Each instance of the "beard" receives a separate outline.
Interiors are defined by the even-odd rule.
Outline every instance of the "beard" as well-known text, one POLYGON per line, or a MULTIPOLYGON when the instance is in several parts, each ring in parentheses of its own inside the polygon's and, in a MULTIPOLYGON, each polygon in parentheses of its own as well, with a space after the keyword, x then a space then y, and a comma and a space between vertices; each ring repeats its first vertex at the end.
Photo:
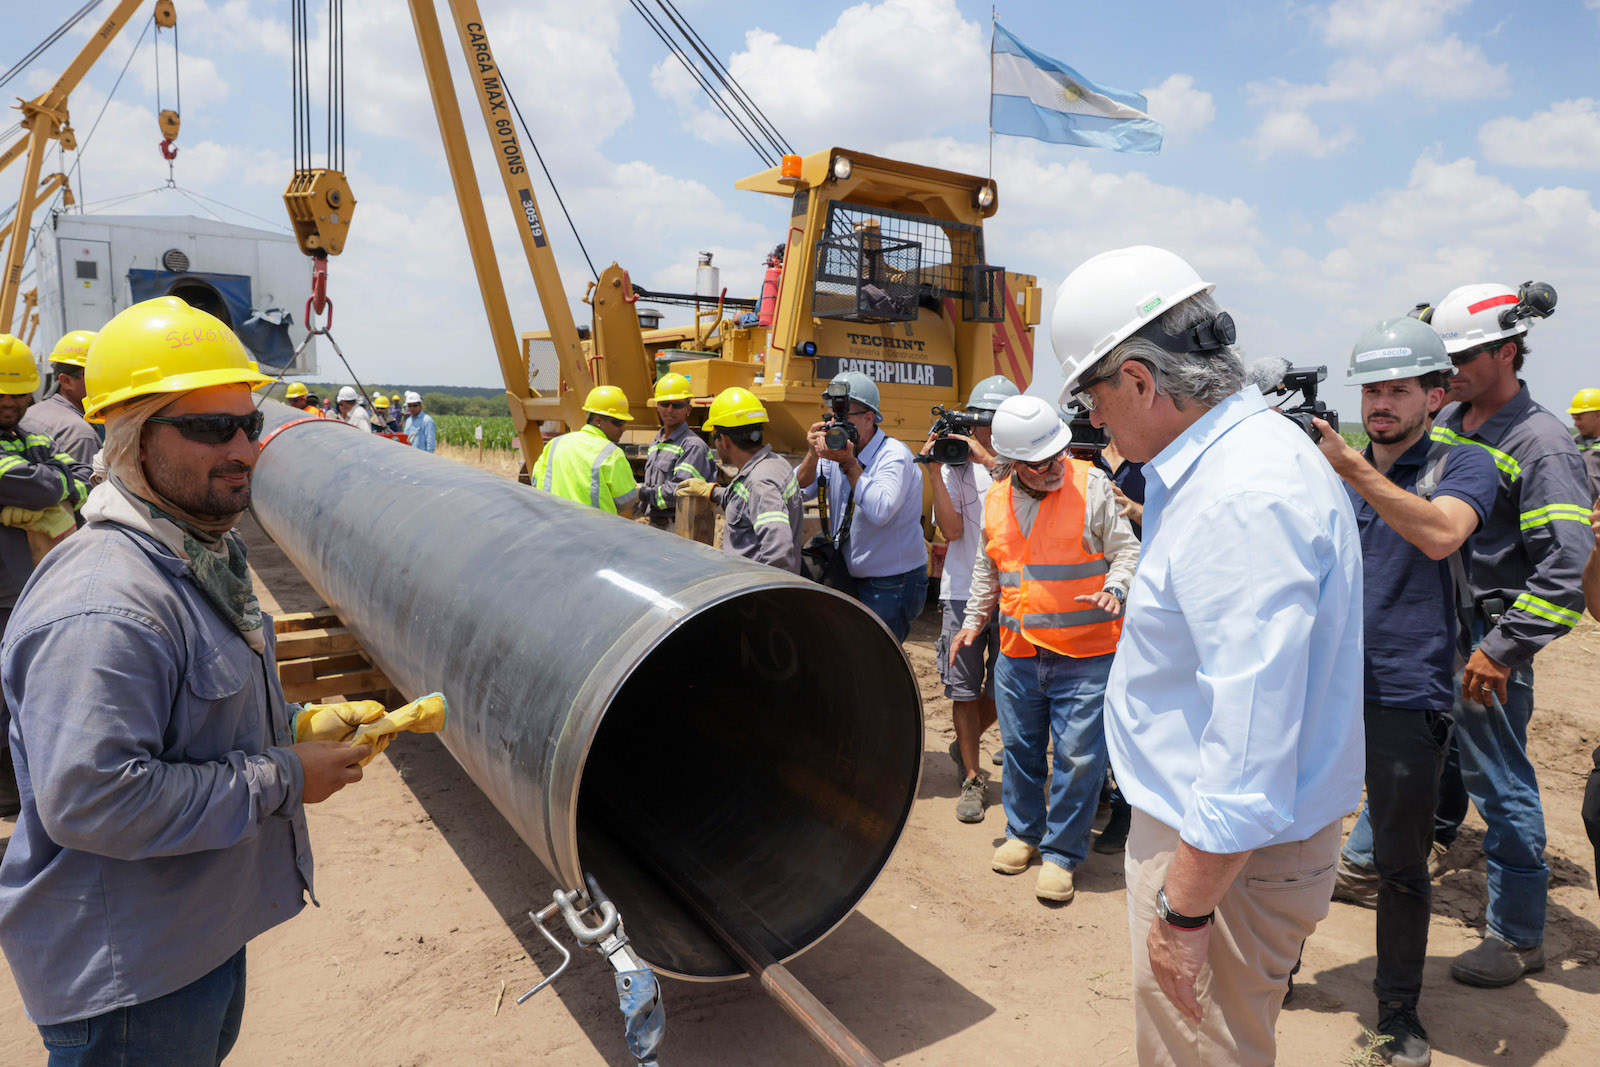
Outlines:
POLYGON ((203 481, 184 476, 161 456, 157 455, 147 461, 145 473, 150 485, 167 500, 193 515, 210 520, 224 520, 238 516, 250 506, 252 493, 249 478, 252 469, 245 464, 228 460, 211 467, 203 481), (243 486, 217 486, 212 482, 215 477, 240 473, 247 475, 243 486))
POLYGON ((1418 430, 1423 424, 1427 413, 1420 413, 1413 420, 1405 421, 1393 412, 1385 411, 1375 411, 1364 418, 1365 428, 1371 440, 1381 444, 1393 444, 1404 440, 1418 430), (1386 417, 1396 424, 1389 429, 1379 432, 1374 431, 1370 425, 1371 418, 1379 416, 1386 417))
POLYGON ((1019 475, 1024 485, 1038 492, 1047 493, 1060 489, 1065 482, 1066 474, 1065 464, 1055 464, 1048 471, 1041 473, 1025 467, 1018 467, 1019 475))

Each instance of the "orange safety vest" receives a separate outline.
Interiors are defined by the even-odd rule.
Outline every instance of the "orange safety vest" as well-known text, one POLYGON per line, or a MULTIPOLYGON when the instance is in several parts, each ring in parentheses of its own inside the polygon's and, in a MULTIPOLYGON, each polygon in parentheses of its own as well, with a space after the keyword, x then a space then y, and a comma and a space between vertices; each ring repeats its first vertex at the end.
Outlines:
POLYGON ((1017 658, 1034 657, 1037 645, 1076 659, 1113 653, 1120 637, 1122 620, 1088 604, 1076 601, 1074 597, 1101 591, 1109 566, 1101 553, 1088 553, 1083 544, 1089 463, 1069 459, 1070 480, 1042 500, 1031 533, 1024 538, 1012 507, 1012 486, 1009 479, 995 483, 988 492, 984 511, 987 552, 999 571, 1000 648, 1003 654, 1017 658))

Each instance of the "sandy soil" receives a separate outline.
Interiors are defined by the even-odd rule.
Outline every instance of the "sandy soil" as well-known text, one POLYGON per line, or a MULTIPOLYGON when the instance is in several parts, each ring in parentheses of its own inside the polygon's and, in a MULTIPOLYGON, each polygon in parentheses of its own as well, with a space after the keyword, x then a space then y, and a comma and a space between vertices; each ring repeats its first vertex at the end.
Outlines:
MULTIPOLYGON (((549 901, 554 882, 436 740, 407 736, 369 766, 366 780, 311 810, 320 903, 250 946, 250 1005, 231 1065, 628 1064, 609 967, 583 955, 555 985, 519 1008, 513 1001, 558 962, 525 914, 549 901)), ((1121 856, 1090 855, 1071 905, 1047 907, 1032 896, 1032 874, 1009 878, 990 872, 987 858, 1004 833, 996 781, 984 823, 961 825, 952 815, 959 777, 945 752, 952 735, 933 663, 936 615, 927 614, 906 648, 926 701, 925 757, 920 795, 898 852, 855 914, 791 968, 877 1055, 894 1064, 1126 1064, 1134 1062, 1121 856)), ((1589 752, 1600 739, 1600 711, 1593 700, 1600 630, 1589 620, 1539 658, 1538 705, 1531 738, 1549 820, 1552 879, 1546 971, 1505 990, 1474 990, 1449 979, 1448 962, 1480 937, 1486 883, 1475 814, 1456 853, 1462 864, 1437 883, 1423 1010, 1440 1064, 1593 1064, 1600 1038, 1600 904, 1578 811, 1589 752)), ((1372 1026, 1373 912, 1337 903, 1309 944, 1295 999, 1279 1023, 1281 1063, 1344 1063, 1365 1026, 1372 1026)), ((667 1064, 824 1064, 829 1062, 751 981, 705 985, 665 980, 667 1064)), ((260 585, 285 612, 319 606, 316 596, 258 530, 247 529, 260 585)), ((0 974, 0 1064, 45 1062, 7 971, 0 974)))

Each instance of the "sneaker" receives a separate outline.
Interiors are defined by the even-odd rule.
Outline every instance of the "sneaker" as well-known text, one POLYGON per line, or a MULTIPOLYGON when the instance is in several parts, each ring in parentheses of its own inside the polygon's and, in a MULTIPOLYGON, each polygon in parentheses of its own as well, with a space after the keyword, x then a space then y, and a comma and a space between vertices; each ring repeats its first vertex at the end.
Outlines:
POLYGON ((1375 869, 1351 862, 1341 854, 1332 893, 1332 899, 1346 902, 1362 907, 1376 909, 1380 877, 1375 869))
POLYGON ((956 806, 956 815, 959 821, 966 823, 978 823, 984 820, 986 796, 985 783, 981 777, 974 776, 963 781, 960 797, 956 806))
POLYGON ((1131 807, 1125 804, 1114 804, 1112 808, 1111 815, 1106 825, 1091 847, 1095 853, 1114 854, 1124 851, 1131 822, 1131 807))
POLYGON ((1036 885, 1036 896, 1043 900, 1055 902, 1067 902, 1072 900, 1075 894, 1073 873, 1061 867, 1052 861, 1043 861, 1036 885))
POLYGON ((1003 766, 1003 749, 996 749, 991 754, 991 763, 996 766, 1003 766))
POLYGON ((1390 1039, 1378 1045, 1375 1051, 1385 1062, 1398 1067, 1427 1067, 1431 1062, 1431 1051, 1427 1036, 1414 1007, 1397 1002, 1380 1004, 1378 1033, 1390 1039))
POLYGON ((1448 860, 1452 845, 1434 841, 1431 846, 1428 861, 1428 868, 1430 880, 1436 880, 1452 869, 1454 865, 1448 860))
POLYGON ((1545 965, 1542 943, 1527 947, 1515 946, 1491 934, 1486 934, 1479 945, 1457 957, 1451 966, 1451 976, 1464 984, 1487 988, 1496 988, 1511 985, 1524 974, 1542 971, 1545 965))
POLYGON ((1039 854, 1036 846, 1021 840, 1008 838, 995 852, 991 860, 992 869, 999 873, 1011 875, 1022 873, 1039 854))

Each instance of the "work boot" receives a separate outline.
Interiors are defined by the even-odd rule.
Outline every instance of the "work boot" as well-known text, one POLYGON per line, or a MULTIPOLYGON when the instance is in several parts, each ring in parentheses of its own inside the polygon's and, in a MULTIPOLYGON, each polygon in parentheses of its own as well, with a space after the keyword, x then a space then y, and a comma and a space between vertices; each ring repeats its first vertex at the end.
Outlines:
POLYGON ((1431 1062, 1431 1051, 1427 1036, 1414 1007, 1398 1002, 1380 1004, 1378 1034, 1387 1036, 1389 1040, 1377 1046, 1376 1052, 1385 1062, 1398 1067, 1427 1067, 1431 1062))
POLYGON ((978 823, 983 821, 985 809, 986 794, 985 783, 979 775, 963 780, 961 795, 956 806, 956 815, 959 821, 966 823, 978 823))
POLYGON ((1352 862, 1341 854, 1332 893, 1332 899, 1346 902, 1365 908, 1376 908, 1380 877, 1376 869, 1352 862))
POLYGON ((1011 875, 1022 873, 1038 855, 1037 847, 1022 840, 1008 838, 995 852, 991 861, 992 869, 999 873, 1011 875))
POLYGON ((1449 858, 1451 845, 1435 841, 1431 844, 1428 862, 1428 868, 1430 880, 1436 880, 1454 867, 1449 858))
POLYGON ((1073 899, 1075 893, 1073 873, 1061 867, 1052 861, 1043 861, 1036 883, 1036 896, 1043 900, 1058 902, 1067 902, 1073 899))
POLYGON ((15 778, 13 761, 9 745, 0 747, 0 817, 12 817, 21 813, 20 796, 15 778))
POLYGON ((1091 846, 1094 852, 1104 854, 1114 854, 1124 851, 1131 822, 1131 807, 1125 804, 1113 804, 1109 821, 1091 846))
POLYGON ((1486 934, 1478 946, 1458 956, 1451 966, 1451 976, 1464 984, 1488 988, 1508 987, 1524 974, 1542 971, 1545 965, 1542 943, 1527 947, 1515 946, 1491 934, 1486 934))

